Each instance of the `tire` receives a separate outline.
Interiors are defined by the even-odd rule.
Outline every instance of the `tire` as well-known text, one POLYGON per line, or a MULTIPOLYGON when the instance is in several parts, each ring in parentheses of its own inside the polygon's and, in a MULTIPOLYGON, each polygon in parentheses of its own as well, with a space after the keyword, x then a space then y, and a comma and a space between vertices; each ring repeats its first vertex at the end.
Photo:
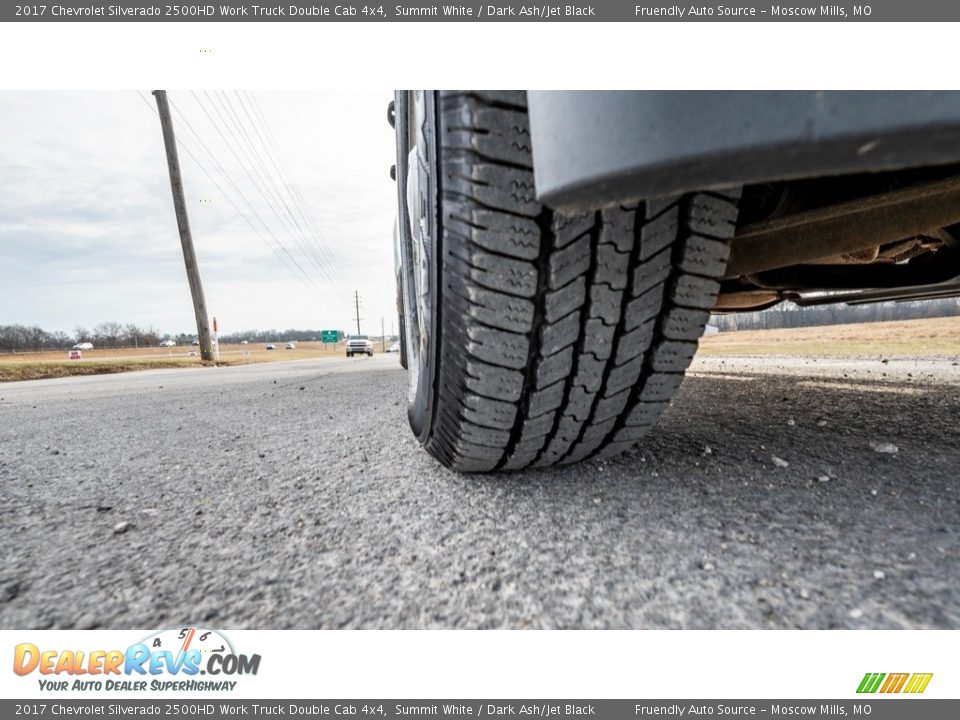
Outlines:
POLYGON ((579 461, 599 454, 612 455, 631 447, 657 420, 682 381, 715 300, 735 226, 739 191, 707 192, 646 201, 633 206, 565 216, 539 205, 535 195, 525 93, 445 93, 430 94, 432 124, 422 135, 436 179, 434 229, 433 317, 417 398, 411 398, 410 420, 424 447, 447 467, 466 472, 511 470, 579 461))

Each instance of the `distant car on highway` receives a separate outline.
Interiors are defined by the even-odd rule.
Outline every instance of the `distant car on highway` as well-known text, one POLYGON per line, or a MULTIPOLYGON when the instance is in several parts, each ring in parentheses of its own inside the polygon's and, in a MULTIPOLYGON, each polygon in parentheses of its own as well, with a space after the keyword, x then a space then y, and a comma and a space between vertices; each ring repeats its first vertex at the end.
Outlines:
POLYGON ((346 344, 346 356, 349 358, 356 354, 365 354, 371 358, 373 354, 373 342, 365 335, 356 335, 347 339, 346 344))
POLYGON ((194 346, 199 346, 200 344, 200 343, 198 339, 194 339, 191 344, 194 346))
POLYGON ((249 341, 247 340, 243 340, 239 343, 242 345, 246 345, 249 344, 249 341))
POLYGON ((285 349, 289 350, 293 350, 297 348, 294 342, 289 342, 287 343, 286 344, 285 349))
POLYGON ((267 350, 271 350, 271 351, 276 349, 275 345, 271 343, 272 344, 267 344, 265 348, 267 350))
POLYGON ((162 342, 161 342, 159 346, 165 348, 175 347, 177 343, 173 340, 166 340, 162 342))
POLYGON ((399 340, 398 342, 394 342, 386 351, 388 353, 395 353, 399 352, 400 348, 400 345, 399 340))
POLYGON ((94 346, 89 342, 81 342, 73 345, 71 349, 78 350, 92 350, 94 346))

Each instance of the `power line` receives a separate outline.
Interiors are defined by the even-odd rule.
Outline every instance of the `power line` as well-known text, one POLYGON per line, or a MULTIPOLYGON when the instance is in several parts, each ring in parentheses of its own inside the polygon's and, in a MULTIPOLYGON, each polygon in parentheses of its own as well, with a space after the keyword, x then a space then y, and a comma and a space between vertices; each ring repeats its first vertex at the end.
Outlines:
MULTIPOLYGON (((238 146, 246 158, 252 171, 259 181, 258 188, 276 215, 286 226, 291 235, 305 257, 313 262, 318 271, 325 275, 330 282, 335 284, 335 280, 316 254, 311 254, 311 248, 305 241, 305 233, 283 197, 259 153, 228 98, 224 94, 219 100, 237 133, 232 128, 225 128, 238 142, 238 146), (291 226, 278 208, 281 204, 286 211, 286 215, 294 225, 291 226), (262 173, 256 168, 258 163, 263 171, 262 173)), ((218 107, 213 108, 226 126, 226 120, 218 107)))
MULTIPOLYGON (((297 185, 289 172, 285 177, 281 165, 285 165, 285 161, 279 148, 276 144, 271 148, 264 136, 273 134, 262 115, 258 121, 251 112, 240 93, 235 92, 237 102, 250 122, 250 127, 264 149, 266 156, 270 161, 276 175, 280 182, 279 187, 285 189, 291 200, 307 227, 314 235, 305 233, 305 239, 310 241, 312 251, 319 260, 328 264, 332 269, 337 282, 345 280, 334 258, 324 245, 322 241, 322 237, 315 222, 311 223, 308 213, 304 208, 305 203, 297 185)), ((283 204, 289 209, 285 199, 283 204)), ((269 176, 269 171, 264 168, 269 176)))
MULTIPOLYGON (((325 302, 329 301, 321 289, 299 264, 252 203, 238 186, 197 132, 176 105, 171 103, 172 107, 186 127, 190 130, 216 166, 225 179, 232 187, 274 240, 286 257, 285 264, 296 273, 299 270, 300 276, 317 294, 325 302), (292 263, 295 270, 288 263, 292 263)), ((267 242, 268 246, 282 259, 276 249, 267 242)), ((248 219, 247 223, 253 226, 248 219)), ((261 234, 261 239, 266 241, 261 234)))
MULTIPOLYGON (((187 154, 194 163, 231 205, 237 213, 282 263, 297 277, 300 282, 304 282, 306 288, 318 293, 319 297, 324 298, 315 284, 299 267, 302 276, 298 275, 296 271, 278 250, 268 242, 262 233, 222 187, 181 137, 177 137, 176 142, 187 154)), ((225 178, 246 203, 271 235, 274 235, 256 210, 226 172, 209 149, 175 106, 171 105, 214 161, 225 178)), ((146 98, 141 91, 137 91, 141 99, 153 113, 158 112, 146 98)), ((281 248, 289 257, 289 253, 281 244, 281 248)))
POLYGON ((279 160, 281 168, 286 174, 288 183, 294 195, 299 199, 301 210, 305 207, 308 220, 317 237, 317 243, 322 252, 333 262, 333 258, 314 216, 299 187, 293 179, 291 173, 274 135, 256 98, 251 92, 246 91, 252 108, 274 149, 275 153, 279 160))
POLYGON ((261 125, 264 129, 267 137, 271 142, 281 166, 286 172, 288 180, 293 191, 299 199, 302 207, 306 207, 306 214, 313 229, 316 234, 318 245, 322 253, 327 257, 329 261, 334 262, 332 253, 327 246, 326 242, 315 218, 299 187, 293 180, 291 173, 270 126, 266 121, 265 115, 257 99, 251 92, 246 91, 255 114, 260 118, 261 125))
MULTIPOLYGON (((215 129, 227 145, 239 164, 273 212, 285 227, 305 257, 313 262, 318 271, 333 284, 333 279, 323 265, 311 256, 302 239, 302 229, 291 226, 277 206, 277 192, 271 189, 269 182, 258 171, 256 161, 265 166, 248 137, 249 153, 245 147, 243 137, 246 133, 235 114, 232 119, 233 127, 227 126, 227 120, 220 108, 211 100, 211 105, 232 140, 227 139, 197 95, 192 93, 204 112, 214 125, 215 129), (234 141, 246 159, 246 164, 230 141, 234 141)), ((331 288, 340 302, 344 302, 345 292, 338 293, 335 286, 331 288)), ((221 103, 229 114, 230 109, 221 99, 221 103)))
MULTIPOLYGON (((254 166, 252 170, 247 165, 253 166, 253 162, 247 153, 241 141, 231 128, 226 126, 226 120, 219 108, 211 103, 213 109, 219 117, 225 131, 230 134, 230 139, 226 137, 217 122, 200 100, 196 93, 192 93, 196 101, 211 123, 221 139, 252 183, 257 191, 266 202, 271 211, 277 216, 281 223, 285 222, 284 218, 278 211, 272 199, 254 174, 257 170, 254 166), (237 148, 242 152, 247 161, 240 157, 237 148)), ((290 230, 289 225, 285 229, 290 230)))
MULTIPOLYGON (((284 219, 264 186, 264 182, 256 177, 257 170, 237 134, 228 126, 222 112, 215 105, 211 105, 223 124, 223 130, 197 95, 193 93, 195 99, 218 135, 269 207, 289 232, 290 227, 284 223, 284 219), (246 163, 237 150, 237 146, 246 158, 246 163), (229 140, 224 133, 224 129, 230 136, 229 140)), ((314 281, 260 214, 242 191, 230 179, 231 183, 280 247, 303 276, 316 288, 318 293, 329 302, 330 298, 314 281)), ((215 155, 209 149, 180 110, 176 108, 181 118, 207 150, 208 154, 215 159, 215 155)), ((334 291, 334 304, 345 303, 343 295, 338 296, 334 291)), ((229 175, 220 163, 215 161, 225 177, 229 178, 229 175)), ((291 233, 297 245, 302 245, 297 239, 296 232, 291 233)))

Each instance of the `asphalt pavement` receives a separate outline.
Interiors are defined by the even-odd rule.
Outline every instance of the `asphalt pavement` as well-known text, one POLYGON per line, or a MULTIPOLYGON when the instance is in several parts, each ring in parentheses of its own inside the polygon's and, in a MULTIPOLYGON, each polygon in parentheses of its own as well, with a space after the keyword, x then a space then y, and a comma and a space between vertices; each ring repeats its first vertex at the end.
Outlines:
POLYGON ((444 469, 419 448, 405 421, 405 376, 395 356, 156 371, 2 384, 0 392, 0 628, 157 628, 189 622, 229 628, 960 628, 960 367, 949 361, 699 359, 654 434, 641 446, 618 458, 553 469, 494 476, 461 476, 444 469))

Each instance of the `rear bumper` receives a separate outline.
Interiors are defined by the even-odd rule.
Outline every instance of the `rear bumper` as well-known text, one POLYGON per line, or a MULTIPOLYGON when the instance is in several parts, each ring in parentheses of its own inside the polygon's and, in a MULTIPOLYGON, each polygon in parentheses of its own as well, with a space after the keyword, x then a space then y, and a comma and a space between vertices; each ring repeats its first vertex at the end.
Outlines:
POLYGON ((694 91, 530 91, 528 97, 536 186, 539 200, 553 207, 572 210, 589 209, 681 192, 761 182, 960 162, 960 92, 839 91, 835 92, 791 91, 700 92, 694 91))

